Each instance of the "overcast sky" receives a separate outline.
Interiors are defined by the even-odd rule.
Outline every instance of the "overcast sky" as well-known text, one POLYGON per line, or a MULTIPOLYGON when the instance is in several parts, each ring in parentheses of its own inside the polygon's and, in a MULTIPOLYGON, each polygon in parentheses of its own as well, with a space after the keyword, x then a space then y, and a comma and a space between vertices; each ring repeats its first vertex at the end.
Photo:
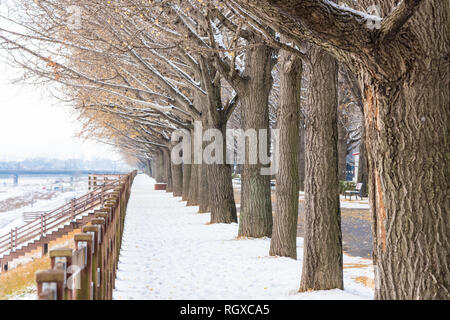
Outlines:
POLYGON ((16 70, 8 66, 0 60, 0 161, 11 160, 20 160, 33 157, 46 157, 63 159, 70 158, 82 158, 86 159, 99 158, 120 159, 120 155, 109 146, 93 141, 86 141, 76 138, 75 135, 80 126, 70 108, 65 106, 58 105, 59 101, 46 93, 46 89, 42 87, 14 85, 10 84, 12 77, 17 78, 16 70))

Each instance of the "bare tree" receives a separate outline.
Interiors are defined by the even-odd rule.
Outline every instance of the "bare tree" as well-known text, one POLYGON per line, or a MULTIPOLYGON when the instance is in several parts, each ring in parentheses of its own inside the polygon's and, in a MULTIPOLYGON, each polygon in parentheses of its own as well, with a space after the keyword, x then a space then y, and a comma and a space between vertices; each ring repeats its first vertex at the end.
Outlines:
MULTIPOLYGON (((378 5, 381 17, 377 17, 323 0, 275 1, 234 0, 239 4, 271 25, 280 32, 298 40, 308 40, 322 47, 348 66, 358 76, 363 91, 365 126, 365 138, 369 169, 369 193, 373 220, 374 254, 377 299, 447 299, 449 295, 448 240, 448 222, 446 192, 449 186, 445 171, 449 107, 449 63, 446 57, 449 49, 449 35, 446 31, 449 21, 447 2, 438 0, 405 0, 395 7, 387 0, 373 1, 369 5, 378 5)), ((369 1, 361 1, 365 6, 369 1)))

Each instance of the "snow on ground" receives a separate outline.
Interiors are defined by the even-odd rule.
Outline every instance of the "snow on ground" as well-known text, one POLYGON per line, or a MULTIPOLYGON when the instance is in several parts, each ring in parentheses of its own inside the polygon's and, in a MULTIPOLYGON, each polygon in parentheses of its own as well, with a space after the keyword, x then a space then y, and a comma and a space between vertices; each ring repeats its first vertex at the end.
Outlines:
POLYGON ((61 178, 55 177, 19 177, 19 186, 14 186, 4 179, 0 180, 0 201, 4 201, 9 198, 16 197, 22 197, 25 199, 31 198, 34 193, 43 192, 44 188, 49 192, 57 186, 64 191, 57 191, 56 196, 46 200, 37 200, 31 204, 5 212, 0 212, 0 236, 5 234, 15 227, 19 227, 24 224, 22 217, 23 212, 45 211, 55 209, 70 200, 71 198, 80 196, 88 192, 87 176, 72 183, 68 182, 68 177, 61 178))
MULTIPOLYGON (((369 201, 367 197, 362 199, 358 196, 359 200, 358 198, 357 200, 355 195, 352 195, 351 201, 349 196, 345 197, 344 195, 340 195, 340 206, 341 208, 352 209, 370 209, 369 201)), ((240 189, 241 185, 240 180, 238 179, 233 179, 233 188, 238 189, 240 189)), ((299 193, 299 198, 300 202, 305 200, 305 194, 302 190, 299 193)), ((272 187, 273 192, 275 189, 276 191, 275 187, 272 187)))
POLYGON ((139 175, 135 178, 128 206, 115 289, 113 299, 373 299, 373 290, 356 281, 356 277, 368 277, 373 279, 373 271, 370 260, 344 255, 344 264, 350 266, 344 269, 344 282, 345 290, 333 290, 297 293, 301 275, 303 239, 297 237, 298 260, 268 256, 270 239, 256 239, 236 240, 238 224, 208 224, 211 214, 197 214, 198 207, 185 207, 186 203, 164 191, 154 191, 154 180, 144 175, 139 175))
POLYGON ((340 206, 341 208, 352 209, 366 209, 366 210, 370 209, 370 206, 367 197, 366 199, 360 200, 342 200, 341 198, 340 206))
MULTIPOLYGON (((344 195, 340 195, 340 206, 341 208, 352 209, 370 209, 369 201, 368 198, 363 198, 361 199, 358 195, 358 199, 356 199, 355 195, 352 195, 352 200, 349 199, 349 196, 345 197, 344 195)), ((299 193, 299 200, 304 201, 305 199, 305 194, 302 190, 299 193)))

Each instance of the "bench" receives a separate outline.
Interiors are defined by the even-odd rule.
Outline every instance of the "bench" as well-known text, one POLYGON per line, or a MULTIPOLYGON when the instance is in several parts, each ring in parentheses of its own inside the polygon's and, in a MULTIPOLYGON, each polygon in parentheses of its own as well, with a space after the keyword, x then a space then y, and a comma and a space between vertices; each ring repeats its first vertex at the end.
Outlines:
MULTIPOLYGON (((360 193, 362 185, 362 183, 357 183, 355 189, 353 190, 348 190, 344 192, 345 200, 348 194, 351 200, 352 195, 354 194, 356 196, 356 200, 357 198, 360 193)), ((360 197, 362 200, 361 196, 360 197)))

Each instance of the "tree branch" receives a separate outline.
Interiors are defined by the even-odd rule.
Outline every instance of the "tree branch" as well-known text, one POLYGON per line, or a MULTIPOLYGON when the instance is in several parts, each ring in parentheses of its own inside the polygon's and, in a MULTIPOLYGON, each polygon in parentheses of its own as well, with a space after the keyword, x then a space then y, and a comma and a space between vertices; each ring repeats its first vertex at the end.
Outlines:
POLYGON ((325 48, 339 56, 343 56, 349 53, 364 55, 367 48, 375 46, 374 38, 378 30, 370 28, 368 23, 370 19, 380 19, 380 18, 340 5, 328 0, 304 0, 300 1, 292 0, 228 0, 233 4, 239 6, 248 13, 257 16, 267 23, 273 28, 281 33, 288 35, 296 41, 301 42, 306 40, 325 48))
POLYGON ((380 41, 384 41, 392 39, 399 31, 414 13, 422 1, 423 0, 403 0, 381 23, 380 36, 380 41))

